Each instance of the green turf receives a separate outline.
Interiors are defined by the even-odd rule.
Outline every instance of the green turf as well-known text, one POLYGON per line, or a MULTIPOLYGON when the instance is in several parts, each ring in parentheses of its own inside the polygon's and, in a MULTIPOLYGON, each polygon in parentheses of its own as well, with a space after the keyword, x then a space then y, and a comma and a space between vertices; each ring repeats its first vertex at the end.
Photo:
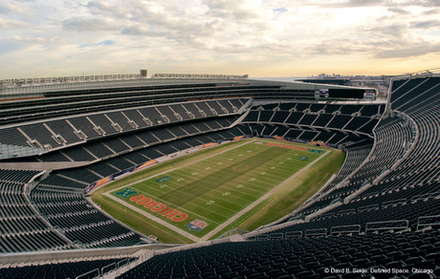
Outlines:
MULTIPOLYGON (((263 144, 259 144, 254 141, 243 141, 241 146, 205 159, 199 160, 187 165, 150 178, 132 185, 119 188, 111 192, 113 196, 139 208, 197 237, 201 237, 229 219, 285 180, 318 158, 322 154, 311 152, 313 147, 307 146, 308 150, 291 149, 263 144), (129 199, 137 195, 143 195, 174 209, 187 214, 188 218, 180 222, 175 222, 132 201, 129 199), (199 231, 191 230, 185 225, 196 219, 202 220, 209 225, 199 231), (115 195, 127 188, 137 192, 125 198, 115 195), (159 179, 169 176, 170 180, 163 182, 155 182, 159 179)), ((291 143, 278 141, 277 143, 286 144, 291 143)))

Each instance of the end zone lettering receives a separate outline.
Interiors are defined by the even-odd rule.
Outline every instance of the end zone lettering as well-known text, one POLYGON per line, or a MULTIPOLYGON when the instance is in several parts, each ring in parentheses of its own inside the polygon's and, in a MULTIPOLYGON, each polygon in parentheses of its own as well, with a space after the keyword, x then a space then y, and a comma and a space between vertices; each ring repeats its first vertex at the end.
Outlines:
POLYGON ((137 204, 142 205, 146 208, 148 208, 152 211, 157 213, 164 217, 166 217, 171 220, 175 222, 181 222, 188 218, 188 215, 172 208, 168 207, 164 204, 155 201, 150 198, 143 195, 138 195, 133 197, 132 198, 131 196, 130 201, 136 202, 137 204))
POLYGON ((286 145, 274 143, 266 143, 266 145, 279 147, 291 149, 306 151, 309 149, 307 148, 294 146, 292 145, 286 145))

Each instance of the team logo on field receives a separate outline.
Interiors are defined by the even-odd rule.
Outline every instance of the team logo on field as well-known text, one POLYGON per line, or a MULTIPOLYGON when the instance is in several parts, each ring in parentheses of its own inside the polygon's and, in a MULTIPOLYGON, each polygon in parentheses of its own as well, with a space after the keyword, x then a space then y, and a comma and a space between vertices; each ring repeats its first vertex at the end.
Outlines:
POLYGON ((239 164, 237 165, 232 167, 232 171, 235 172, 243 172, 249 169, 250 166, 248 165, 243 164, 239 164))
POLYGON ((320 154, 324 152, 324 150, 315 149, 311 149, 308 151, 312 153, 316 153, 320 154))
POLYGON ((190 230, 194 230, 198 232, 205 228, 209 224, 204 221, 197 219, 191 222, 186 225, 190 230))
POLYGON ((171 178, 170 176, 167 176, 159 178, 155 181, 158 183, 161 183, 169 181, 171 178))
POLYGON ((120 192, 115 192, 115 194, 123 198, 126 198, 131 195, 139 193, 138 192, 133 190, 129 188, 126 188, 120 192))

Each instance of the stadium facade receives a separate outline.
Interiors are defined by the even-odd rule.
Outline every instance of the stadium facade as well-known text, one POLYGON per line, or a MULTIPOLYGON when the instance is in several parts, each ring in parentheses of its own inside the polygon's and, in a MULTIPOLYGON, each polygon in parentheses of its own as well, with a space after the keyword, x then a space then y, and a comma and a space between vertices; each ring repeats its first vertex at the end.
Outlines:
POLYGON ((387 278, 421 276, 432 278, 440 276, 440 231, 439 167, 440 95, 440 75, 428 72, 393 78, 386 103, 375 100, 376 90, 324 84, 253 80, 244 75, 200 75, 158 74, 149 79, 142 75, 123 75, 5 80, 0 83, 0 195, 1 201, 0 278, 44 277, 54 273, 56 277, 103 276, 162 278, 295 278, 368 278, 375 274, 387 278), (198 146, 246 137, 257 136, 328 146, 344 150, 346 157, 343 167, 321 190, 299 208, 281 219, 244 235, 189 245, 165 245, 128 228, 110 217, 85 198, 89 192, 119 177, 149 166, 198 146))

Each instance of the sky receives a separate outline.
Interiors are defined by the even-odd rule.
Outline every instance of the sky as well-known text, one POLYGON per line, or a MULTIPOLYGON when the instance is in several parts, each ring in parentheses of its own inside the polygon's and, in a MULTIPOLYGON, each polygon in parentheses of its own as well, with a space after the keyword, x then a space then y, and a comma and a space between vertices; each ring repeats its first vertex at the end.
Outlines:
POLYGON ((260 0, 142 0, 11 0, 0 2, 0 79, 13 78, 107 74, 138 74, 140 69, 147 69, 149 73, 199 73, 222 74, 248 74, 252 77, 308 76, 324 73, 380 75, 385 74, 401 74, 431 69, 440 68, 440 0, 280 0, 276 1, 260 0))

